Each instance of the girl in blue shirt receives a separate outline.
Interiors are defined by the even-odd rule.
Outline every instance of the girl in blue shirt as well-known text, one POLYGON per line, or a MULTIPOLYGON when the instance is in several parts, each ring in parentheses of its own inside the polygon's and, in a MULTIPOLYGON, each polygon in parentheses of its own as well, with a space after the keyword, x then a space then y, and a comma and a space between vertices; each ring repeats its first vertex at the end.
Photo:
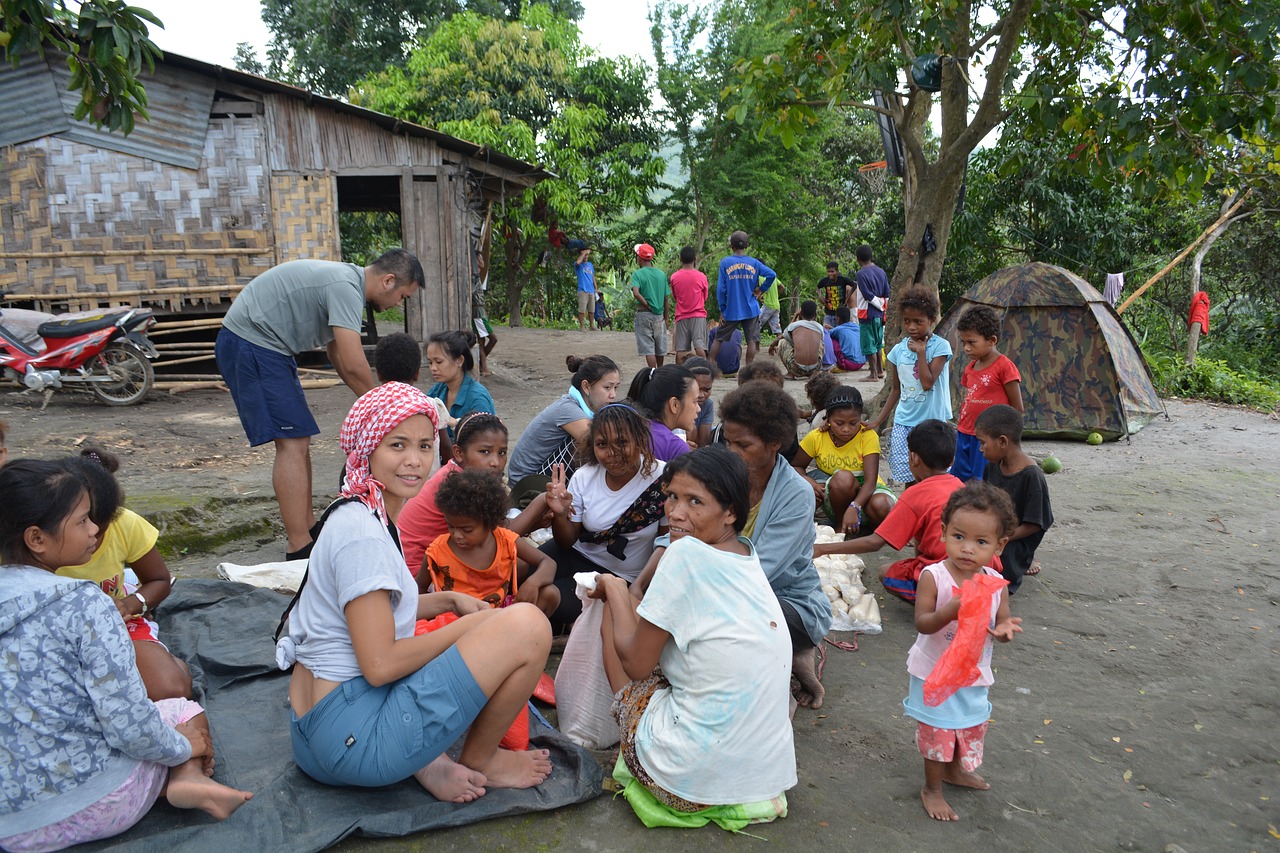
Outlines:
POLYGON ((901 294, 898 304, 905 337, 888 353, 890 392, 883 408, 869 426, 878 432, 889 414, 893 412, 893 427, 890 437, 889 458, 893 479, 910 486, 914 481, 908 463, 907 435, 913 427, 926 420, 934 419, 948 421, 952 416, 949 374, 949 362, 953 353, 950 342, 932 332, 939 316, 940 305, 937 294, 924 286, 911 286, 901 294))

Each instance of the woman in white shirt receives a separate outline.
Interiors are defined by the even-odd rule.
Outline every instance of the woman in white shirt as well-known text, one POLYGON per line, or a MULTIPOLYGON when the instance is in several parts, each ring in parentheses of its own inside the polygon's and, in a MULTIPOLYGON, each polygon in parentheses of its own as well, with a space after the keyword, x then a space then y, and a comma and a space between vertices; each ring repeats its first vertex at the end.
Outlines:
POLYGON ((796 784, 794 745, 789 715, 791 646, 784 616, 749 540, 739 535, 748 515, 746 466, 740 458, 715 444, 670 461, 663 476, 671 541, 641 602, 636 602, 623 578, 600 575, 591 596, 607 602, 603 625, 605 669, 616 695, 614 711, 621 727, 621 755, 627 771, 663 805, 680 812, 696 812, 712 806, 780 802, 781 807, 755 818, 763 821, 785 813, 784 792, 796 784))
POLYGON ((581 611, 581 602, 574 593, 573 575, 582 572, 604 572, 632 581, 638 576, 654 550, 654 541, 666 528, 663 512, 664 498, 660 481, 665 464, 654 456, 648 421, 627 404, 609 404, 598 411, 587 434, 587 463, 566 480, 563 465, 554 469, 551 482, 546 486, 547 504, 553 515, 552 525, 553 539, 540 548, 557 562, 556 586, 561 590, 561 605, 551 617, 552 625, 572 624, 581 611))

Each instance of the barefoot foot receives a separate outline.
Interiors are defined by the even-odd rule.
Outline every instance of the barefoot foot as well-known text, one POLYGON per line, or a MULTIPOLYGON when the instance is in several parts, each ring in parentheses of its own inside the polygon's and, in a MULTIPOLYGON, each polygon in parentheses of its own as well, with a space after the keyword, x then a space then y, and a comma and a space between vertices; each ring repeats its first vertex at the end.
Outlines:
POLYGON ((943 781, 955 786, 966 787, 981 790, 988 790, 992 787, 979 775, 956 767, 948 766, 943 773, 943 781))
POLYGON ((817 648, 812 648, 797 653, 793 656, 792 673, 800 685, 794 696, 800 706, 809 708, 818 709, 824 705, 825 690, 816 673, 816 662, 817 648))
POLYGON ((945 800, 941 791, 931 791, 927 788, 923 788, 921 792, 921 798, 924 808, 931 818, 941 821, 955 821, 960 820, 958 816, 945 800))
POLYGON ((474 801, 485 794, 486 779, 484 775, 455 762, 443 753, 426 767, 414 773, 414 778, 430 793, 437 799, 444 802, 465 803, 474 801))
POLYGON ((173 773, 167 786, 164 795, 170 804, 178 808, 203 810, 218 820, 224 820, 246 802, 254 796, 251 792, 234 789, 217 782, 207 777, 197 768, 194 773, 173 773))
POLYGON ((552 766, 548 750, 532 750, 517 752, 499 748, 488 762, 482 767, 474 768, 483 774, 489 787, 502 788, 530 788, 542 783, 551 774, 552 766))

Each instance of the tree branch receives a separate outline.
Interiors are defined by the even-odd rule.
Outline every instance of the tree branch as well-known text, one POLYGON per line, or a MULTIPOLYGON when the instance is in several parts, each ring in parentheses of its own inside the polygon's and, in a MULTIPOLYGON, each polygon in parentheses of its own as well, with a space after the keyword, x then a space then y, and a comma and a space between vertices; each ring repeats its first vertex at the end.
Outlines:
POLYGON ((869 103, 853 101, 804 100, 782 102, 786 105, 801 105, 813 107, 849 107, 873 112, 893 118, 893 113, 889 110, 869 103))
POLYGON ((977 54, 985 45, 989 40, 1003 31, 1007 21, 1007 15, 1001 17, 990 29, 969 48, 969 56, 977 54))
POLYGON ((948 155, 966 158, 978 144, 1010 111, 1000 109, 1001 95, 1013 56, 1022 37, 1022 31, 1031 10, 1032 0, 1014 0, 1005 17, 1004 25, 991 63, 987 70, 986 85, 977 109, 966 130, 957 137, 948 150, 948 155))

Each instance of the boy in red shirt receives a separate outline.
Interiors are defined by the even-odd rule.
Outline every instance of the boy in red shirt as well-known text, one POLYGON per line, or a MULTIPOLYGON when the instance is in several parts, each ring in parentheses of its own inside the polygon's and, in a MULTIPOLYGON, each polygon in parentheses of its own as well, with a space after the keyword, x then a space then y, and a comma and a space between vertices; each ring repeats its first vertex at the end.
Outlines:
POLYGON ((955 430, 945 421, 930 419, 919 424, 908 433, 909 462, 914 484, 905 491, 873 534, 842 542, 814 545, 814 557, 832 554, 864 554, 878 551, 887 545, 899 551, 915 542, 916 555, 880 567, 879 576, 886 591, 909 602, 915 602, 917 581, 924 567, 946 559, 946 549, 941 537, 941 514, 951 494, 962 487, 962 481, 946 472, 955 454, 955 430))
POLYGON ((707 277, 694 266, 697 259, 695 249, 691 246, 684 246, 680 252, 681 268, 670 275, 670 287, 675 297, 675 319, 674 346, 676 363, 681 365, 691 351, 699 357, 706 357, 705 343, 708 337, 706 302, 709 289, 707 277))
POLYGON ((950 473, 962 481, 982 478, 986 463, 976 436, 976 422, 979 415, 993 405, 1008 405, 1025 415, 1020 386, 1020 373, 1012 361, 997 350, 1000 327, 999 319, 992 308, 980 305, 967 310, 958 321, 957 330, 964 353, 973 360, 962 370, 961 383, 965 393, 958 419, 956 450, 950 473))

